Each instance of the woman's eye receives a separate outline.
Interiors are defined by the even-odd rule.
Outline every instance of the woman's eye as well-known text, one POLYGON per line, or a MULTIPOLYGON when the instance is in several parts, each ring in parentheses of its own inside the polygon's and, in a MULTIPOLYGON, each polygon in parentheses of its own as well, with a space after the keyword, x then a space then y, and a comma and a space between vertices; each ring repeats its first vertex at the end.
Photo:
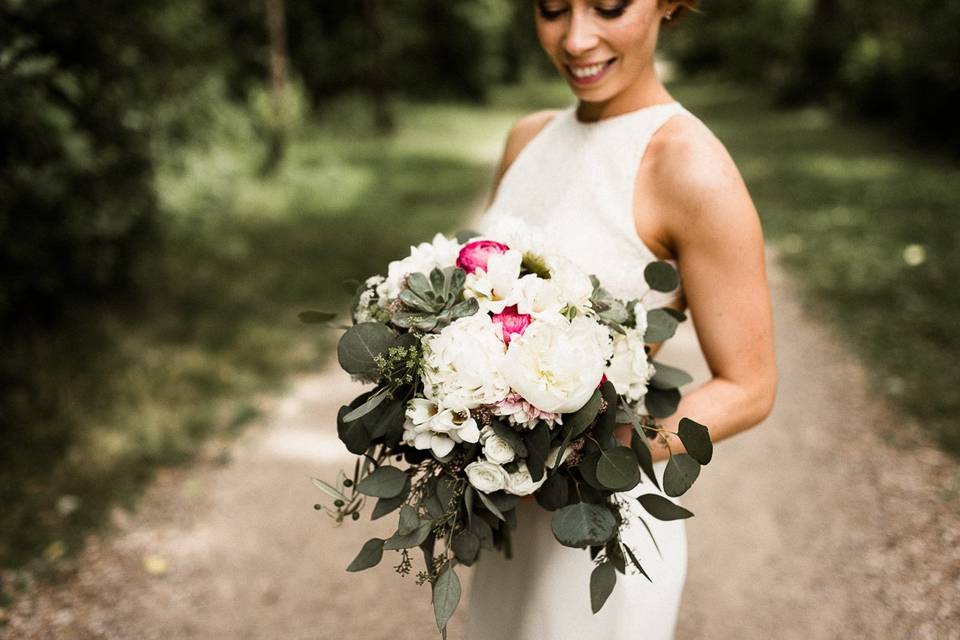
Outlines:
POLYGON ((627 3, 621 3, 620 5, 611 8, 597 7, 596 10, 598 14, 605 18, 614 19, 612 18, 617 18, 623 15, 627 7, 627 3))
POLYGON ((550 8, 541 3, 538 3, 538 9, 542 18, 546 20, 554 20, 561 16, 566 10, 565 8, 550 8))

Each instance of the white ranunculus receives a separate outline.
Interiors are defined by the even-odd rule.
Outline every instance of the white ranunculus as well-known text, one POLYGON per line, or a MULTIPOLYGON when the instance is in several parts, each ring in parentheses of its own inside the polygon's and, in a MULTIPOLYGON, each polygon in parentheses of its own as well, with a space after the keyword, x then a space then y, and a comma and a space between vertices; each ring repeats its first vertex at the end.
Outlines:
POLYGON ((509 477, 505 470, 498 464, 481 459, 478 459, 465 467, 464 471, 471 485, 476 489, 484 493, 491 493, 506 488, 509 477))
POLYGON ((439 233, 434 236, 432 242, 424 242, 416 246, 411 246, 410 255, 401 260, 389 262, 388 272, 385 280, 377 285, 377 294, 382 299, 392 299, 398 296, 402 288, 406 276, 412 273, 418 273, 428 274, 435 268, 443 269, 455 265, 462 245, 454 239, 448 238, 439 233))
POLYGON ((488 460, 497 464, 505 464, 515 460, 516 454, 514 450, 507 440, 494 433, 486 437, 483 443, 483 453, 488 460))
POLYGON ((473 273, 467 274, 464 287, 464 296, 476 298, 479 304, 481 313, 490 312, 499 313, 507 306, 513 304, 513 294, 520 276, 521 264, 523 257, 521 252, 511 249, 501 254, 490 254, 487 259, 487 269, 478 269, 473 273))
POLYGON ((649 362, 644 347, 643 332, 635 329, 627 329, 625 334, 615 333, 613 340, 613 356, 605 371, 607 378, 614 386, 618 394, 633 402, 640 400, 646 395, 649 380, 654 374, 654 368, 649 362))
POLYGON ((461 411, 471 409, 484 404, 493 404, 505 398, 510 389, 500 370, 504 356, 505 346, 499 336, 499 326, 492 323, 488 314, 479 313, 454 321, 439 333, 425 336, 422 341, 424 349, 424 367, 423 376, 425 395, 445 408, 461 411))
POLYGON ((527 401, 542 411, 561 413, 573 412, 582 407, 590 398, 600 381, 612 348, 608 329, 591 318, 579 316, 570 321, 558 314, 549 316, 545 315, 530 325, 523 334, 512 339, 503 362, 502 371, 507 383, 527 401))
POLYGON ((507 480, 506 491, 514 495, 523 496, 532 494, 546 481, 546 474, 544 474, 539 481, 533 481, 526 463, 521 462, 518 466, 518 470, 507 475, 507 480))

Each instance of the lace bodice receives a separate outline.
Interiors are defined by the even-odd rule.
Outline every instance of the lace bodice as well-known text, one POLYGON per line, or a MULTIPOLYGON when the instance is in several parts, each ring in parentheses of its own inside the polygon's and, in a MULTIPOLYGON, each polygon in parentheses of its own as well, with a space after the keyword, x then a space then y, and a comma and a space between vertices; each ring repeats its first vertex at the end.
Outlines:
POLYGON ((668 293, 649 291, 642 275, 645 265, 658 259, 636 234, 632 212, 636 172, 651 137, 671 117, 680 113, 689 114, 680 104, 674 102, 649 107, 588 123, 577 120, 575 105, 562 110, 524 147, 502 178, 495 198, 480 220, 481 231, 488 229, 503 217, 516 217, 537 229, 554 248, 600 279, 601 284, 613 295, 625 299, 642 298, 647 308, 666 305, 680 296, 680 290, 668 293))

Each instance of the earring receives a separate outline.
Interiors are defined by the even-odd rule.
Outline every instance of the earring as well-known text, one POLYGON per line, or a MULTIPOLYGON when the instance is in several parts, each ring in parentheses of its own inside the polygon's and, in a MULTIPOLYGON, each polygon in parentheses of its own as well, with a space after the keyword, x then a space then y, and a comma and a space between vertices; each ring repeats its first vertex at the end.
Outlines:
POLYGON ((672 20, 673 15, 673 11, 672 10, 668 10, 664 15, 664 19, 668 21, 672 20))

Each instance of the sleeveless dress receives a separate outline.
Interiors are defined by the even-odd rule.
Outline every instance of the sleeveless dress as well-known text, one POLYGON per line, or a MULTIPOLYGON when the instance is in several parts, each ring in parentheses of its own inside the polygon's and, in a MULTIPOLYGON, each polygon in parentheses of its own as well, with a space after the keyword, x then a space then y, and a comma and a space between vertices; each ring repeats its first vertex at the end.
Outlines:
MULTIPOLYGON (((531 501, 519 502, 517 529, 512 532, 513 558, 507 561, 500 552, 483 554, 474 568, 467 612, 466 640, 669 640, 673 635, 686 572, 687 548, 683 521, 661 522, 651 517, 634 502, 622 535, 653 582, 628 567, 627 575, 617 574, 617 585, 602 609, 595 616, 590 609, 589 578, 594 566, 586 550, 565 548, 554 540, 550 526, 552 514, 531 501), (650 528, 657 545, 640 521, 641 516, 650 528)), ((672 116, 689 113, 676 102, 648 107, 586 124, 576 119, 576 104, 559 112, 523 149, 502 178, 495 198, 478 223, 481 231, 493 229, 510 218, 518 218, 536 229, 551 246, 595 276, 612 295, 627 299, 642 297, 647 308, 671 302, 680 292, 666 294, 648 290, 642 274, 646 264, 657 259, 635 232, 632 203, 636 173, 650 138, 672 116)), ((648 479, 620 496, 631 499, 657 490, 648 479)), ((665 463, 656 463, 655 470, 661 480, 665 463)))

